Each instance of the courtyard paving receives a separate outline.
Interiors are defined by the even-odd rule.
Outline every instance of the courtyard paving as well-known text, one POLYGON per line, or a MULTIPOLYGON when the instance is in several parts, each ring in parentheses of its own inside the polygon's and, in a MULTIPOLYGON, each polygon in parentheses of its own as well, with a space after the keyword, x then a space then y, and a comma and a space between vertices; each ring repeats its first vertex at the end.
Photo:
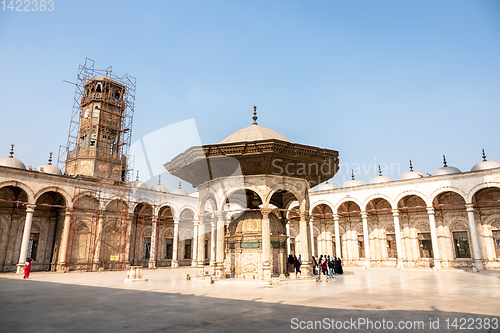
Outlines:
POLYGON ((345 274, 329 282, 293 280, 273 286, 260 282, 244 282, 228 279, 209 284, 202 280, 182 281, 182 274, 197 275, 194 268, 144 270, 145 282, 125 282, 126 272, 73 272, 69 273, 33 272, 28 280, 11 273, 0 273, 0 332, 290 332, 297 331, 378 332, 500 332, 500 271, 486 271, 475 273, 458 270, 439 271, 411 269, 363 269, 347 268, 345 274))

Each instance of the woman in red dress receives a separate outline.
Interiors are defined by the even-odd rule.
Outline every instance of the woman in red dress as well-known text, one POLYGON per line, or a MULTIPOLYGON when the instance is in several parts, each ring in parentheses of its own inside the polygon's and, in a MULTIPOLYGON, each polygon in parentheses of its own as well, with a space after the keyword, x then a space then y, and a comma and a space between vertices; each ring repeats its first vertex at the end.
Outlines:
POLYGON ((29 278, 29 274, 30 272, 32 259, 31 258, 27 258, 26 263, 25 261, 24 273, 24 277, 23 277, 24 279, 29 278))

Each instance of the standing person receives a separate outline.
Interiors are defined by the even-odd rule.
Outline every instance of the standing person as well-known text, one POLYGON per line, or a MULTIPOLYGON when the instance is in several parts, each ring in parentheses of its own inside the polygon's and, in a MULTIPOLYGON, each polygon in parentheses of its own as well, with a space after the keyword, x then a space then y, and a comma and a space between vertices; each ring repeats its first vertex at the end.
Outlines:
POLYGON ((295 255, 294 258, 295 273, 298 274, 296 273, 301 273, 300 267, 301 265, 300 258, 300 254, 298 259, 295 255))
POLYGON ((329 255, 328 257, 328 265, 329 273, 329 277, 332 278, 334 277, 334 262, 332 257, 331 259, 329 255))
POLYGON ((322 271, 323 255, 320 255, 320 257, 318 263, 318 274, 321 275, 322 271))
POLYGON ((294 266, 295 268, 295 260, 293 255, 291 254, 289 254, 288 261, 288 271, 289 273, 293 273, 295 269, 294 266))
POLYGON ((322 273, 326 276, 328 275, 327 268, 327 259, 325 258, 322 263, 321 270, 322 268, 322 273))
POLYGON ((314 256, 312 256, 313 268, 313 274, 316 275, 317 275, 317 270, 316 272, 317 266, 317 262, 314 256))
POLYGON ((338 259, 337 257, 337 260, 335 264, 335 268, 336 274, 343 274, 343 271, 342 264, 340 256, 338 259))
POLYGON ((31 266, 32 259, 31 258, 27 258, 25 264, 24 270, 24 274, 23 279, 29 278, 29 277, 31 266))

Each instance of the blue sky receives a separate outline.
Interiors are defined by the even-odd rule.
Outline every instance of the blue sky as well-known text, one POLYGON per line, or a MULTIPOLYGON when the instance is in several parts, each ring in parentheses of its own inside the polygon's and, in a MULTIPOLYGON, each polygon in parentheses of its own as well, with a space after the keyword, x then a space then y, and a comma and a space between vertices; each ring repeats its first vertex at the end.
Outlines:
POLYGON ((293 142, 339 150, 343 169, 333 180, 343 184, 355 162, 366 170, 357 177, 366 182, 374 176, 377 163, 401 165, 385 172, 394 179, 407 170, 410 157, 416 170, 431 174, 442 165, 442 154, 446 154, 449 164, 466 171, 481 160, 481 148, 485 148, 489 159, 500 160, 498 145, 500 137, 500 7, 499 1, 332 1, 181 1, 55 1, 54 12, 0 12, 0 156, 7 156, 12 142, 16 145, 16 157, 34 167, 45 163, 49 152, 66 143, 74 89, 66 80, 74 82, 78 67, 88 57, 95 60, 96 68, 112 67, 118 75, 128 73, 138 78, 133 131, 134 141, 162 127, 191 118, 195 118, 202 144, 217 143, 236 130, 251 125, 252 105, 258 105, 259 124, 277 131, 293 142))

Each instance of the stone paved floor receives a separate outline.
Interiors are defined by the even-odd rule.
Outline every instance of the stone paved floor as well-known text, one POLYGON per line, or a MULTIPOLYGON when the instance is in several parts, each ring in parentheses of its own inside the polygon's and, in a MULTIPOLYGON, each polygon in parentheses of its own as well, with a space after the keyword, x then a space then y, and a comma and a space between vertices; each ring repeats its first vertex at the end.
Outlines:
POLYGON ((301 331, 294 328, 320 328, 334 332, 443 332, 447 331, 466 332, 500 332, 494 325, 500 318, 500 271, 473 273, 456 270, 434 272, 430 270, 346 269, 346 273, 330 282, 321 282, 292 280, 277 286, 271 286, 258 282, 245 283, 232 280, 217 281, 210 285, 201 280, 182 281, 182 273, 196 274, 196 269, 191 268, 144 270, 145 282, 124 282, 125 272, 81 272, 61 273, 34 272, 28 281, 11 273, 0 273, 0 332, 268 332, 280 332, 301 331), (487 320, 491 321, 490 329, 459 330, 463 328, 479 328, 478 324, 486 325, 487 320), (425 325, 417 329, 397 329, 400 322, 407 326, 425 325), (395 327, 389 331, 389 321, 395 327), (436 329, 430 329, 431 321, 436 329), (329 329, 336 326, 340 329, 329 329))

